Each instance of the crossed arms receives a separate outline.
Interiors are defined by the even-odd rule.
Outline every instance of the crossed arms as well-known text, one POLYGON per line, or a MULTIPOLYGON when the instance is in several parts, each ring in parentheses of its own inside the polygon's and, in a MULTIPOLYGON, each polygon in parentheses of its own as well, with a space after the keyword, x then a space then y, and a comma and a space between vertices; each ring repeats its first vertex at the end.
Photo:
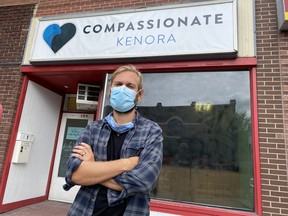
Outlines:
POLYGON ((100 184, 114 190, 120 191, 124 188, 115 182, 112 178, 124 172, 132 169, 138 164, 139 158, 138 156, 110 161, 103 162, 94 160, 94 155, 90 146, 86 143, 82 143, 74 147, 73 151, 72 156, 76 157, 83 161, 80 165, 72 175, 72 181, 78 185, 87 186, 91 185, 100 184))
POLYGON ((154 124, 149 124, 146 128, 148 133, 137 141, 141 143, 141 148, 143 147, 139 156, 134 156, 135 154, 131 154, 126 151, 124 155, 127 157, 118 160, 108 161, 100 161, 94 160, 94 153, 91 149, 90 145, 84 144, 90 142, 91 130, 86 130, 87 134, 83 136, 82 142, 85 142, 73 149, 73 153, 68 162, 68 168, 66 178, 66 184, 63 186, 65 190, 68 190, 75 185, 87 186, 91 185, 100 184, 105 186, 113 190, 121 192, 121 197, 140 192, 141 193, 148 193, 154 186, 158 177, 162 163, 163 153, 163 140, 162 131, 160 127, 154 124))

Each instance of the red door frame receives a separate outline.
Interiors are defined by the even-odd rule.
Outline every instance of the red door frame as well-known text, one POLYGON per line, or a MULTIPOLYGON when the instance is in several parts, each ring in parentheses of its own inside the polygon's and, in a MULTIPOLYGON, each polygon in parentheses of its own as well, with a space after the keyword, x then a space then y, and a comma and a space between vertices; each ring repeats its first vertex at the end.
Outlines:
MULTIPOLYGON (((255 186, 254 189, 255 209, 254 213, 249 212, 245 212, 215 208, 203 206, 153 200, 151 202, 151 210, 155 211, 178 214, 185 215, 191 215, 191 213, 196 216, 210 215, 221 216, 235 215, 248 216, 257 215, 262 216, 261 182, 260 177, 260 160, 258 134, 258 121, 256 81, 256 68, 257 62, 256 58, 238 58, 236 59, 226 59, 194 61, 161 62, 148 62, 134 63, 143 73, 148 72, 163 72, 186 71, 193 71, 200 70, 204 71, 213 70, 236 70, 241 69, 250 71, 251 95, 252 123, 253 156, 254 182, 255 186)), ((101 73, 112 72, 119 66, 123 64, 89 64, 87 65, 64 65, 42 66, 34 66, 30 65, 21 67, 21 71, 27 75, 33 75, 34 77, 43 72, 48 72, 52 75, 55 73, 59 74, 59 72, 72 71, 82 73, 94 71, 101 73)), ((20 120, 21 113, 24 101, 25 95, 22 91, 26 91, 28 80, 24 82, 16 116, 7 157, 2 178, 2 183, 0 187, 0 213, 1 211, 2 203, 8 176, 16 135, 20 120)), ((48 191, 47 189, 45 197, 34 200, 34 203, 48 197, 48 191)), ((49 179, 51 179, 51 171, 50 173, 49 179)), ((23 201, 22 206, 26 205, 23 201)))

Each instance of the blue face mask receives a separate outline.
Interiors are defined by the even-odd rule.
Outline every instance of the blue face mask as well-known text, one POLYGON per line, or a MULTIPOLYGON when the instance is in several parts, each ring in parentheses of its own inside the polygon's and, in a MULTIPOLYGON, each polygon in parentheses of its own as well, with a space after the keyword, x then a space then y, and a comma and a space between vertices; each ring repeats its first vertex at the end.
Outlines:
POLYGON ((121 134, 126 132, 133 128, 134 126, 133 122, 129 122, 123 125, 118 125, 115 121, 112 115, 111 114, 105 117, 105 118, 108 123, 113 130, 118 133, 121 134))
POLYGON ((126 112, 132 109, 135 105, 135 98, 137 94, 138 93, 130 89, 124 85, 118 87, 114 87, 111 89, 110 102, 110 103, 114 110, 118 111, 119 112, 126 112))

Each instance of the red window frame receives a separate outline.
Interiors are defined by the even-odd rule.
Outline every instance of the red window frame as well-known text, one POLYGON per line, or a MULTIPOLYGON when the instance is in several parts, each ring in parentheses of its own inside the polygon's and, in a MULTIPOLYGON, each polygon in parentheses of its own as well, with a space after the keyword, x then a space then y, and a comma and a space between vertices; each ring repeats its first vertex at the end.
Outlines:
MULTIPOLYGON (((257 61, 256 58, 238 58, 234 59, 224 59, 212 60, 190 61, 164 62, 156 62, 148 63, 150 62, 132 63, 144 73, 149 72, 164 72, 187 71, 192 71, 225 70, 239 70, 241 69, 250 71, 250 90, 252 121, 253 164, 254 176, 254 212, 247 212, 236 210, 225 209, 189 204, 156 200, 151 200, 151 210, 159 212, 186 215, 201 216, 205 215, 222 216, 234 215, 241 216, 251 216, 257 215, 262 216, 261 182, 260 175, 260 157, 259 152, 258 129, 257 93, 256 72, 257 61)), ((30 74, 34 76, 38 73, 40 74, 44 71, 50 72, 50 74, 62 72, 63 74, 67 71, 79 72, 83 73, 88 72, 102 73, 113 72, 118 67, 123 64, 99 64, 95 65, 91 64, 87 65, 65 65, 43 66, 22 66, 21 71, 28 75, 30 74)))
POLYGON ((262 201, 260 173, 260 156, 259 152, 258 129, 257 93, 256 70, 257 61, 256 58, 240 58, 232 60, 222 60, 200 61, 188 61, 183 64, 185 62, 173 62, 155 66, 150 69, 142 65, 142 71, 148 71, 153 70, 153 72, 168 71, 183 71, 187 70, 191 71, 224 70, 236 70, 242 69, 249 70, 250 74, 250 93, 251 107, 252 129, 253 156, 254 184, 254 212, 244 212, 244 211, 216 208, 205 206, 172 202, 155 200, 151 200, 151 211, 165 212, 165 213, 185 215, 202 216, 206 215, 225 216, 237 215, 238 216, 256 216, 254 215, 262 216, 262 201))

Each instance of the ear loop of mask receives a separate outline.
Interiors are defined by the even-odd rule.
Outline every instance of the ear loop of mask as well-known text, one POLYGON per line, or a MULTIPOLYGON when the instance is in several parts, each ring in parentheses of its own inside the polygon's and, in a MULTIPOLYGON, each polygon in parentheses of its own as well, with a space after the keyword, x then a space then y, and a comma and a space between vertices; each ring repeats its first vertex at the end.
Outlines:
MULTIPOLYGON (((137 105, 139 101, 137 95, 143 90, 141 89, 137 92, 136 93, 135 101, 134 102, 136 108, 136 104, 137 105), (137 97, 137 101, 136 99, 137 97)), ((142 97, 140 100, 141 103, 142 99, 142 97)))

